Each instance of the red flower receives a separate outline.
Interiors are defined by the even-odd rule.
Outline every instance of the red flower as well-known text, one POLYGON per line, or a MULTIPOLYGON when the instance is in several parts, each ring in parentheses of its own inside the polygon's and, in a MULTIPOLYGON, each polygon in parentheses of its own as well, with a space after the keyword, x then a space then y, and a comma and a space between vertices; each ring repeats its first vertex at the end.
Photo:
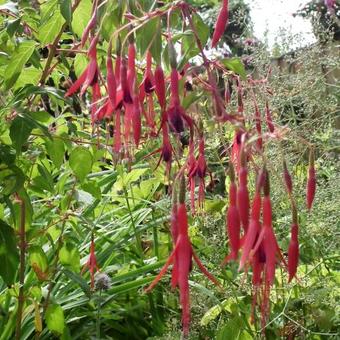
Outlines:
POLYGON ((229 255, 227 255, 222 263, 222 265, 226 263, 231 260, 236 260, 238 255, 239 247, 240 249, 240 220, 239 213, 237 207, 237 187, 235 181, 235 176, 233 167, 231 161, 230 163, 229 174, 230 178, 229 197, 229 206, 227 211, 226 220, 226 229, 229 240, 230 247, 231 251, 229 255))
POLYGON ((156 285, 166 272, 170 264, 173 264, 173 274, 171 280, 173 286, 177 285, 179 287, 180 295, 180 303, 182 307, 182 323, 184 336, 187 336, 189 332, 190 316, 189 287, 189 274, 192 268, 192 258, 193 258, 203 273, 205 275, 215 284, 219 286, 219 283, 213 275, 211 275, 203 265, 193 250, 188 233, 188 227, 187 212, 184 200, 185 200, 185 180, 183 176, 182 177, 179 196, 179 201, 177 205, 177 212, 175 213, 177 225, 175 229, 178 233, 175 246, 166 263, 154 280, 146 290, 148 293, 156 285))
POLYGON ((92 235, 92 238, 90 246, 90 253, 89 258, 87 262, 84 266, 81 272, 82 275, 87 267, 88 268, 90 272, 91 282, 91 287, 93 290, 94 286, 94 278, 95 272, 100 271, 98 267, 96 258, 95 253, 95 248, 94 239, 92 235))
POLYGON ((223 0, 222 6, 221 8, 217 19, 215 28, 212 40, 212 47, 214 48, 217 44, 224 32, 227 26, 229 13, 228 12, 228 0, 223 0))
POLYGON ((307 207, 310 211, 314 200, 316 189, 316 174, 314 162, 314 151, 312 150, 310 151, 309 160, 309 164, 308 175, 306 193, 306 197, 307 207))

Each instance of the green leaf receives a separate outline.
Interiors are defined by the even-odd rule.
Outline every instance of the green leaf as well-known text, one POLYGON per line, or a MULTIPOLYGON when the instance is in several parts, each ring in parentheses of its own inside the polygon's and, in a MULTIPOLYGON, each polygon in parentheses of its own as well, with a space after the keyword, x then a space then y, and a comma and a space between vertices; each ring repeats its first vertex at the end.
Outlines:
POLYGON ((82 187, 83 190, 91 194, 94 198, 99 199, 101 199, 101 191, 99 187, 96 182, 92 181, 88 181, 88 182, 83 183, 81 187, 82 187))
POLYGON ((13 121, 10 128, 10 137, 15 148, 17 153, 21 153, 21 149, 22 147, 27 141, 33 128, 33 124, 28 123, 23 117, 19 116, 17 116, 13 121))
POLYGON ((9 286, 14 283, 16 272, 18 268, 19 262, 19 257, 18 250, 16 246, 16 242, 14 230, 8 225, 4 221, 0 220, 0 264, 1 262, 0 269, 0 275, 5 282, 9 286))
POLYGON ((23 69, 14 86, 14 90, 15 90, 26 85, 27 84, 37 84, 41 76, 41 70, 39 70, 33 67, 29 67, 23 69))
POLYGON ((22 171, 17 167, 13 165, 12 165, 4 167, 2 165, 0 172, 0 194, 6 196, 11 194, 17 191, 23 186, 25 179, 25 177, 22 171))
POLYGON ((60 305, 54 304, 53 305, 49 305, 46 311, 45 319, 46 321, 47 326, 50 331, 55 332, 59 334, 62 334, 64 330, 65 324, 64 314, 63 310, 60 305))
POLYGON ((29 249, 29 258, 30 264, 40 281, 41 280, 46 280, 47 278, 48 264, 48 260, 46 255, 42 248, 38 246, 31 246, 29 249))
POLYGON ((144 55, 148 48, 149 49, 157 63, 160 63, 161 57, 161 48, 162 50, 161 41, 161 29, 160 31, 161 26, 159 17, 154 19, 150 20, 145 24, 142 27, 137 33, 137 43, 141 54, 144 55))
POLYGON ((86 177, 90 172, 92 168, 92 161, 93 163, 92 155, 89 150, 84 147, 79 146, 81 147, 76 147, 71 153, 70 155, 69 162, 71 168, 75 176, 82 182, 83 182, 86 177))
POLYGON ((60 31, 62 27, 65 22, 65 20, 61 14, 60 11, 55 11, 52 17, 44 24, 40 27, 38 37, 40 41, 43 45, 46 45, 52 43, 60 31))
POLYGON ((243 323, 241 318, 237 316, 230 320, 218 331, 216 340, 231 340, 238 339, 239 336, 242 329, 242 325, 243 323))
POLYGON ((8 22, 7 27, 7 32, 10 37, 14 37, 13 36, 17 30, 20 26, 20 24, 21 18, 17 18, 19 19, 15 19, 8 22))
POLYGON ((23 41, 11 56, 10 61, 5 70, 4 76, 4 80, 5 90, 10 89, 14 85, 20 74, 24 66, 31 56, 34 51, 36 42, 32 41, 23 41))
POLYGON ((71 0, 60 0, 60 10, 62 15, 68 24, 71 25, 72 19, 72 5, 71 0))
POLYGON ((91 291, 89 286, 86 280, 85 280, 78 274, 67 269, 64 269, 63 272, 66 276, 80 286, 80 287, 84 293, 87 297, 91 297, 91 291))
POLYGON ((74 59, 74 67, 76 76, 79 77, 83 72, 87 66, 88 64, 88 58, 84 55, 80 53, 78 53, 74 59))
POLYGON ((244 79, 246 78, 246 72, 244 66, 242 62, 239 58, 229 58, 221 60, 222 63, 225 67, 239 75, 244 79))
POLYGON ((182 102, 182 105, 184 109, 188 109, 190 106, 192 104, 202 97, 203 93, 199 93, 193 92, 191 93, 185 97, 184 98, 182 102))
POLYGON ((61 263, 65 266, 69 266, 72 270, 76 272, 79 271, 80 267, 80 256, 79 251, 75 246, 75 245, 69 242, 66 242, 62 247, 59 252, 59 258, 61 263))
POLYGON ((85 28, 91 17, 92 4, 91 0, 82 0, 77 8, 73 14, 72 26, 73 32, 79 36, 80 38, 85 28))
POLYGON ((65 146, 63 140, 59 138, 53 138, 53 140, 46 140, 45 146, 48 154, 56 168, 59 169, 63 163, 64 159, 65 150, 65 146))

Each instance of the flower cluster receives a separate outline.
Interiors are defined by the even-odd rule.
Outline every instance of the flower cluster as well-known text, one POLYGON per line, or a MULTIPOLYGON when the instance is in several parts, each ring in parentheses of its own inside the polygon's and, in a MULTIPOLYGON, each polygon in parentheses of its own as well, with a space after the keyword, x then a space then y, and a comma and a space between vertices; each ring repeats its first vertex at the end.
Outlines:
MULTIPOLYGON (((260 306, 262 325, 269 317, 269 294, 275 278, 275 270, 279 264, 288 271, 290 281, 296 276, 299 253, 297 208, 293 197, 293 183, 285 161, 283 169, 283 178, 291 203, 293 215, 287 263, 282 254, 273 229, 269 179, 269 173, 266 164, 258 165, 253 159, 264 159, 265 146, 271 139, 282 139, 282 129, 275 124, 268 97, 272 93, 266 86, 267 79, 255 80, 250 78, 245 79, 228 69, 219 60, 209 60, 205 55, 192 19, 193 11, 183 0, 161 10, 153 10, 144 17, 146 21, 156 17, 170 17, 171 11, 176 10, 180 11, 193 32, 204 62, 202 66, 206 73, 206 77, 201 73, 193 71, 189 64, 179 66, 177 53, 169 24, 165 35, 168 49, 169 68, 156 61, 151 48, 145 51, 145 65, 137 63, 137 50, 134 33, 138 24, 134 15, 127 10, 125 14, 126 24, 115 33, 116 48, 113 54, 112 38, 109 42, 104 67, 98 57, 97 46, 101 39, 98 18, 98 1, 94 1, 91 18, 81 38, 81 47, 88 46, 88 66, 64 95, 71 96, 79 92, 82 97, 91 89, 90 104, 91 121, 93 126, 108 122, 114 126, 112 152, 118 155, 132 153, 149 139, 161 137, 162 144, 150 154, 160 153, 157 165, 164 162, 173 195, 173 203, 171 215, 171 230, 173 250, 165 265, 147 290, 151 290, 166 272, 167 268, 172 264, 171 287, 179 287, 183 329, 185 336, 189 331, 190 316, 188 279, 194 259, 201 271, 215 284, 220 284, 205 268, 195 253, 188 234, 188 224, 185 191, 189 189, 192 216, 204 208, 206 177, 210 174, 206 152, 206 132, 199 112, 190 112, 184 102, 187 92, 198 86, 211 102, 213 109, 212 117, 216 123, 234 128, 235 134, 229 150, 230 167, 229 203, 226 215, 226 232, 229 240, 230 252, 223 261, 224 265, 231 261, 239 261, 239 269, 252 270, 253 297, 253 316, 256 306, 260 306), (264 114, 262 114, 253 89, 258 85, 264 85, 264 114), (250 115, 244 101, 250 94, 255 112, 250 115), (248 178, 253 171, 257 179, 255 190, 250 190, 248 178), (221 91, 216 76, 220 71, 225 77, 225 88, 221 91), (178 196, 174 178, 180 179, 178 196), (122 43, 118 36, 123 30, 126 34, 122 43), (175 168, 178 174, 172 173, 175 168)), ((210 46, 216 47, 228 24, 228 0, 223 0, 210 46)), ((316 188, 316 177, 313 151, 311 151, 307 189, 307 208, 311 210, 316 188)), ((90 257, 84 268, 90 269, 92 289, 95 284, 94 274, 98 269, 95 253, 95 243, 93 238, 90 247, 90 257)), ((98 275, 97 286, 103 289, 110 284, 98 275)))

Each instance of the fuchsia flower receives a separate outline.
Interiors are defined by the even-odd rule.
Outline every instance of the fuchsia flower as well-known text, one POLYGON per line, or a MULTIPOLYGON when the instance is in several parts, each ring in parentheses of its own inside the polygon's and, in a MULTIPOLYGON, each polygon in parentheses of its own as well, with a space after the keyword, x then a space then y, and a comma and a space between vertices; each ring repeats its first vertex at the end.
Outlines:
POLYGON ((81 46, 83 47, 85 44, 89 36, 91 30, 96 26, 97 21, 97 17, 98 11, 97 9, 98 1, 96 0, 93 3, 92 11, 92 15, 90 19, 83 32, 81 39, 81 46))
POLYGON ((229 240, 230 248, 231 249, 230 254, 226 256, 222 263, 223 266, 226 263, 231 260, 237 260, 238 253, 240 246, 240 219, 238 210, 237 205, 237 186, 235 180, 235 175, 233 166, 231 161, 230 163, 229 168, 230 185, 229 188, 229 205, 227 210, 226 219, 226 229, 229 240))
POLYGON ((228 23, 228 18, 229 14, 228 9, 228 0, 223 0, 221 9, 220 10, 216 23, 215 28, 213 35, 212 41, 212 45, 213 49, 215 47, 222 36, 225 30, 228 23))
POLYGON ((89 257, 87 262, 84 266, 81 272, 81 274, 83 274, 86 268, 90 271, 91 283, 91 287, 93 290, 94 286, 94 276, 97 271, 99 272, 100 271, 98 267, 96 258, 95 251, 94 237, 92 236, 90 247, 90 252, 89 257))
POLYGON ((156 66, 154 78, 155 82, 155 90, 158 100, 159 104, 161 108, 162 112, 165 112, 166 106, 166 96, 165 79, 163 70, 160 64, 156 66))
POLYGON ((65 97, 71 96, 80 89, 80 95, 83 95, 85 93, 89 86, 95 86, 95 84, 98 84, 98 78, 99 70, 97 62, 97 50, 96 46, 98 41, 98 35, 92 39, 89 49, 88 54, 90 61, 86 68, 77 80, 69 89, 66 93, 65 97))
POLYGON ((311 210, 312 205, 314 200, 316 189, 316 174, 314 160, 314 151, 311 149, 309 156, 309 164, 308 175, 306 193, 306 202, 308 210, 311 210))
POLYGON ((299 229, 298 224, 297 211, 294 203, 293 202, 292 207, 292 218, 291 233, 291 237, 288 250, 288 272, 289 276, 288 281, 289 283, 296 275, 298 265, 299 257, 299 246, 298 233, 299 229))
POLYGON ((182 307, 182 318, 183 332, 184 336, 187 336, 189 332, 190 318, 189 283, 189 275, 192 268, 192 259, 194 259, 200 269, 212 282, 218 286, 220 285, 216 278, 211 274, 208 271, 201 262, 194 251, 188 234, 188 225, 187 212, 185 204, 185 181, 184 176, 182 176, 178 203, 174 202, 176 206, 173 206, 172 215, 172 229, 176 238, 176 232, 178 232, 176 240, 173 238, 176 244, 166 263, 154 280, 145 291, 148 292, 155 287, 155 286, 165 274, 169 266, 173 264, 171 283, 173 287, 178 285, 180 294, 180 303, 182 307))
POLYGON ((239 179, 239 184, 237 192, 237 205, 241 223, 245 232, 247 232, 249 221, 249 199, 248 184, 248 180, 247 157, 245 149, 244 140, 241 143, 241 148, 239 158, 240 156, 240 167, 238 175, 239 179))
POLYGON ((336 2, 336 0, 324 0, 324 2, 327 8, 330 13, 334 13, 336 2))
POLYGON ((179 80, 178 77, 178 72, 174 67, 171 72, 170 89, 170 103, 169 107, 167 111, 167 116, 170 128, 174 132, 179 133, 183 132, 186 123, 190 129, 192 135, 193 123, 191 118, 186 114, 184 109, 180 104, 179 92, 178 85, 179 80))

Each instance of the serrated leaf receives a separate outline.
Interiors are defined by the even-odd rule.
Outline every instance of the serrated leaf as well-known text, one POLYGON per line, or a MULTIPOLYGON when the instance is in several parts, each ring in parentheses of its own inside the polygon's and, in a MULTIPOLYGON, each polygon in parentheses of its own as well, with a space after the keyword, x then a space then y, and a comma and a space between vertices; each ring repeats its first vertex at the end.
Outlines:
POLYGON ((142 27, 137 33, 137 43, 141 54, 144 55, 148 48, 153 56, 157 63, 160 63, 161 55, 161 41, 160 18, 155 18, 150 20, 144 25, 142 27))
POLYGON ((34 51, 36 42, 32 41, 23 41, 11 56, 10 61, 5 70, 4 75, 4 80, 5 90, 10 89, 14 85, 20 74, 24 66, 31 56, 34 51))
POLYGON ((5 282, 9 286, 13 284, 18 267, 19 263, 19 255, 18 250, 16 244, 16 240, 14 230, 8 225, 4 221, 0 220, 0 264, 1 262, 0 269, 0 275, 5 282))
POLYGON ((50 304, 47 309, 46 312, 45 318, 48 329, 52 332, 59 333, 57 334, 62 334, 64 330, 65 326, 65 322, 63 309, 58 305, 54 304, 50 304))
POLYGON ((75 176, 82 182, 83 182, 86 177, 90 172, 92 168, 92 161, 93 163, 92 155, 89 150, 84 147, 79 146, 81 147, 76 147, 71 153, 70 155, 69 162, 71 168, 75 176))

